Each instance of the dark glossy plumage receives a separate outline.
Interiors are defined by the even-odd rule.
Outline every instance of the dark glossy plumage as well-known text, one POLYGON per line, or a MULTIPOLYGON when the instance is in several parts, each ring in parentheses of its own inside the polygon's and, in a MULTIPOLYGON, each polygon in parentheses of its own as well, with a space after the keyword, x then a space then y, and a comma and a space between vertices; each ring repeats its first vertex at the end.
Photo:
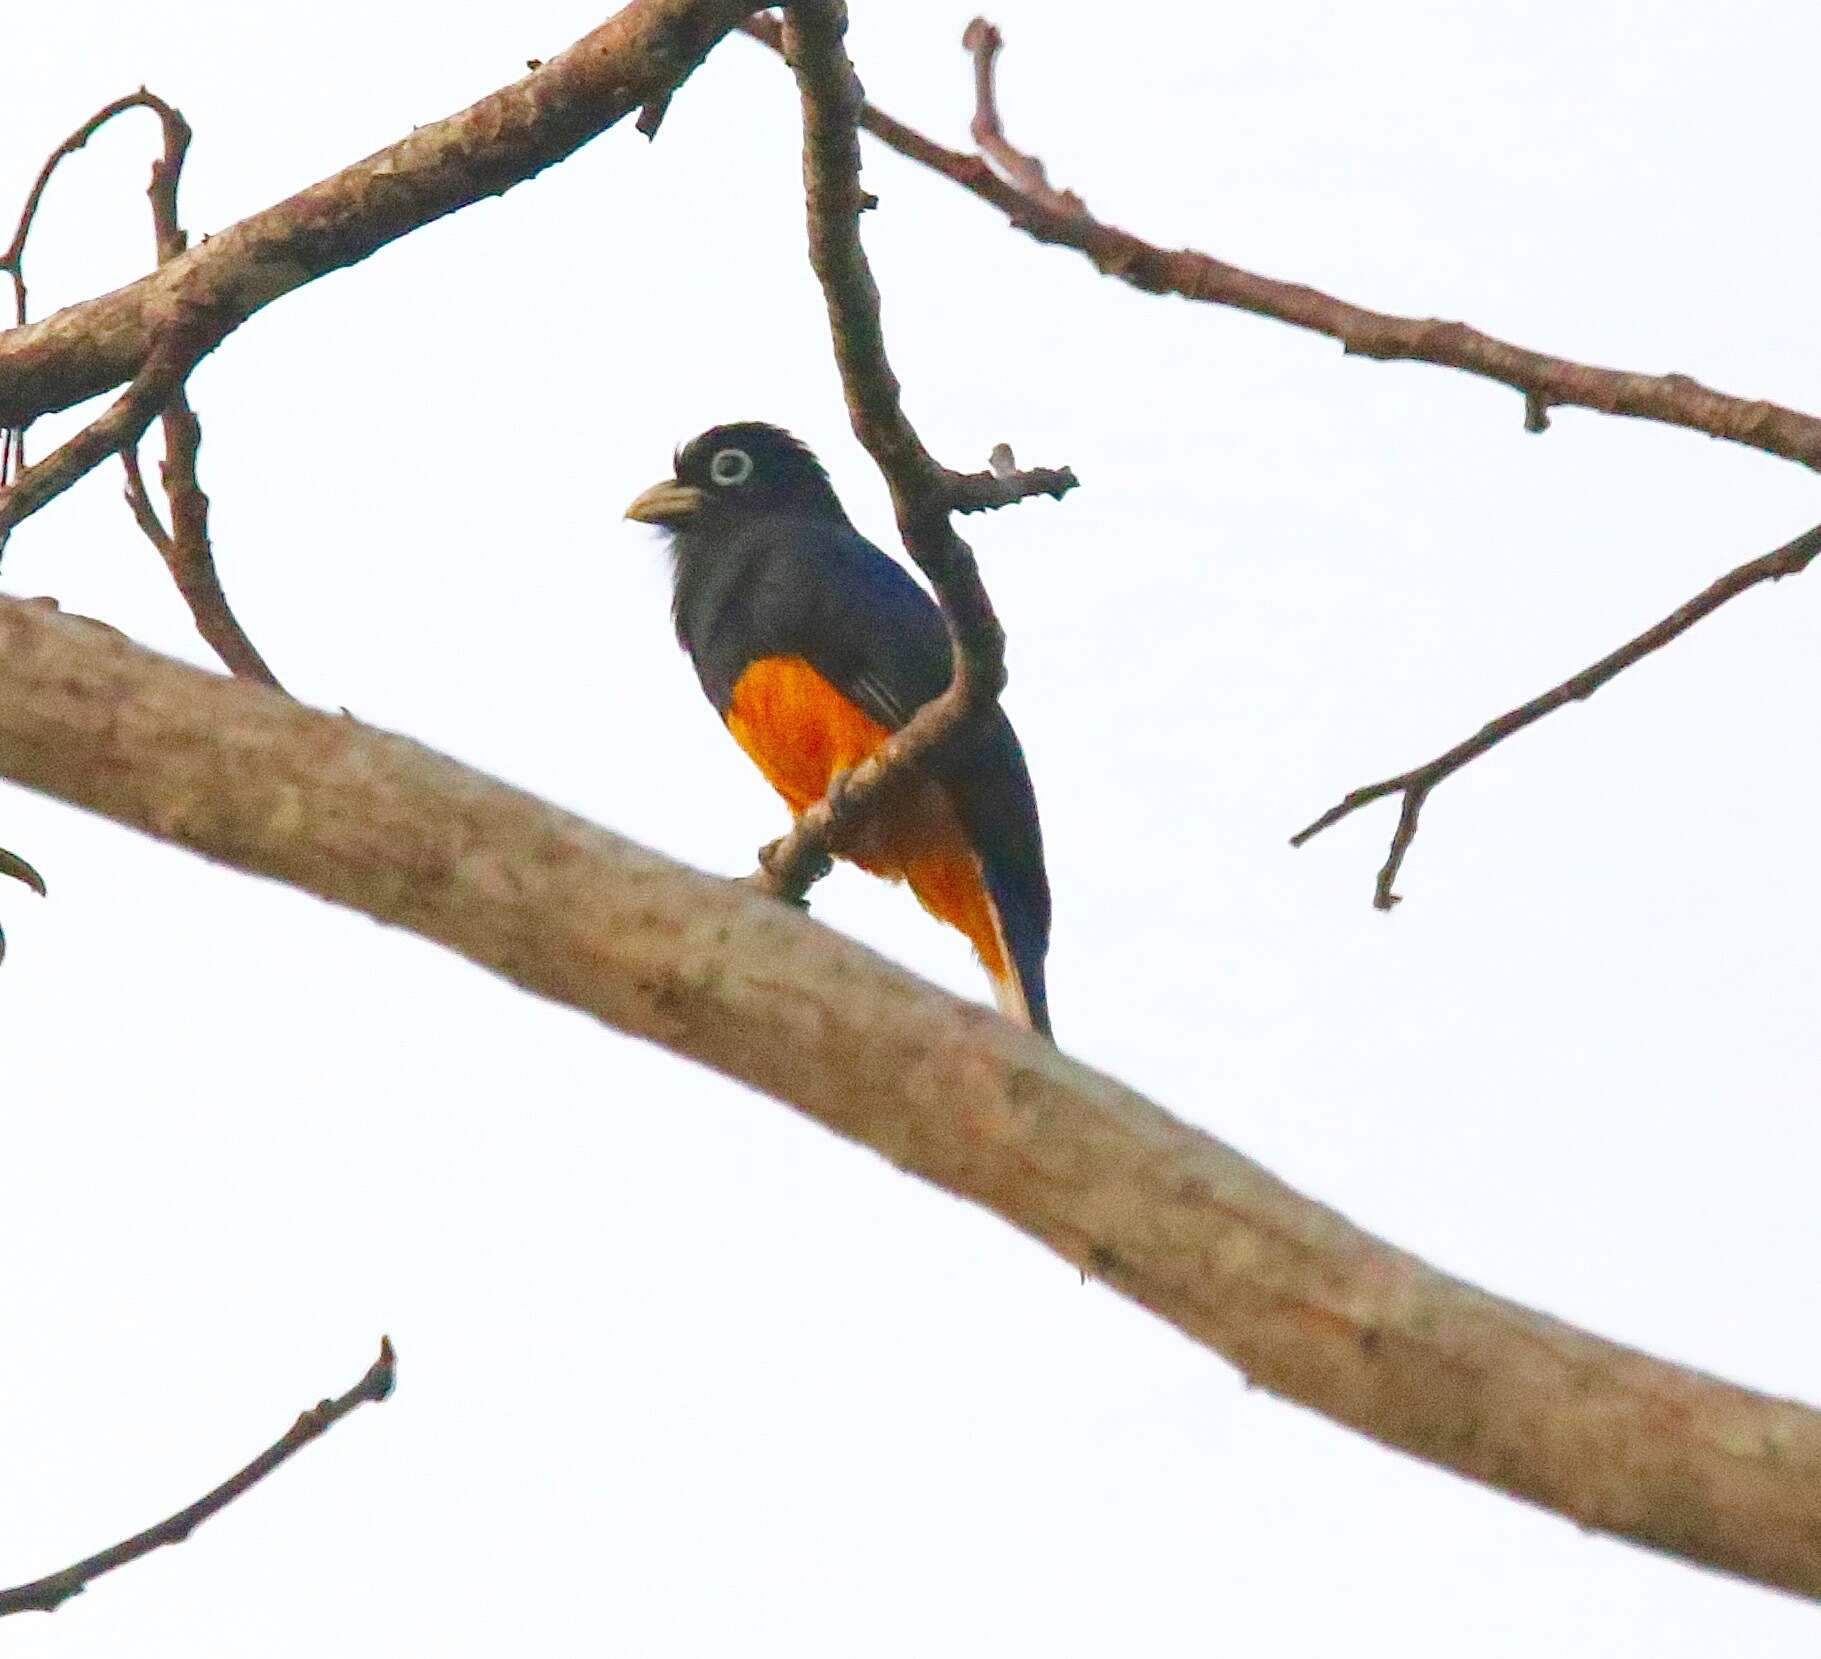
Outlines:
MULTIPOLYGON (((641 503, 667 489, 666 506, 634 514, 666 525, 673 534, 675 627, 710 701, 727 718, 743 675, 761 660, 800 658, 872 720, 891 731, 947 685, 951 669, 949 638, 936 605, 911 577, 853 527, 815 456, 781 429, 750 421, 713 428, 676 453, 674 481, 647 493, 641 503)), ((1003 711, 996 710, 942 754, 932 768, 977 858, 1033 1024, 1048 1031, 1043 965, 1050 925, 1050 904, 1036 803, 1020 743, 1003 711)))

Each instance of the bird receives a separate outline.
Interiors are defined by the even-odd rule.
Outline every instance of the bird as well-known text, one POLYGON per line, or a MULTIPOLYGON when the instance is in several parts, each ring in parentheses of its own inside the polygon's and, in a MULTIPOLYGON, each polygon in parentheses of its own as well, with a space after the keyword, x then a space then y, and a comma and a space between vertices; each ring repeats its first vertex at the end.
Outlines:
MULTIPOLYGON (((816 454, 785 430, 759 421, 714 426, 674 451, 672 476, 643 491, 626 508, 626 518, 664 530, 671 552, 674 629, 707 697, 736 742, 797 817, 949 685, 953 653, 943 616, 924 588, 854 526, 816 454)), ((989 976, 1002 1014, 1051 1037, 1045 969, 1052 911, 1037 804, 1022 747, 1005 712, 995 703, 886 797, 839 854, 881 878, 905 882, 926 910, 967 937, 989 976)))

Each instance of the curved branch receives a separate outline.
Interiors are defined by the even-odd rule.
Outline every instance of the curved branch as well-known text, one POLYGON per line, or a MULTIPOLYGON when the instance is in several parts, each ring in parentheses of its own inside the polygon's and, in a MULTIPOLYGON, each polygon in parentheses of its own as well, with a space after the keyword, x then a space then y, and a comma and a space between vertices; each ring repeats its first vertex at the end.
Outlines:
POLYGON ((99 1577, 163 1547, 183 1542, 201 1524, 268 1476, 284 1462, 362 1404, 386 1400, 396 1384, 396 1356, 389 1339, 382 1337, 379 1356, 352 1389, 335 1399, 325 1399, 301 1414, 286 1434, 237 1473, 197 1501, 145 1531, 58 1572, 0 1592, 0 1617, 31 1611, 52 1612, 99 1577))
POLYGON ((794 0, 783 23, 780 48, 791 65, 801 94, 809 254, 826 302, 833 345, 853 430, 887 480, 905 549, 929 578, 948 628, 954 661, 950 685, 799 818, 790 833, 764 850, 754 885, 795 901, 827 870, 829 853, 865 819, 908 767, 927 757, 997 699, 1005 683, 1004 636, 971 550, 954 530, 951 514, 1006 505, 1043 493, 1059 498, 1077 483, 1069 468, 1019 472, 1008 446, 997 446, 987 472, 960 475, 942 466, 929 454, 901 406, 901 388, 886 355, 877 287, 859 233, 859 216, 871 202, 862 186, 856 124, 865 99, 843 43, 848 20, 843 0, 794 0))
POLYGON ((1417 831, 1421 810, 1431 792, 1444 780, 1509 737, 1570 702, 1585 699, 1630 666, 1664 646, 1731 599, 1757 585, 1803 572, 1821 551, 1821 526, 1817 526, 1781 547, 1737 567, 1643 633, 1544 694, 1496 718, 1467 739, 1420 767, 1353 791, 1290 839, 1295 848, 1360 809, 1390 795, 1403 795, 1403 802, 1386 861, 1377 875, 1373 904, 1382 911, 1401 901, 1393 886, 1417 831))
POLYGON ((46 159, 27 194, 10 244, 0 255, 0 270, 9 273, 14 291, 16 323, 24 324, 27 314, 27 290, 23 272, 23 255, 50 180, 62 162, 82 149, 109 121, 134 108, 146 108, 158 116, 165 136, 168 158, 174 133, 182 133, 181 145, 188 145, 189 131, 180 114, 169 104, 143 87, 102 107, 59 144, 46 159))
POLYGON ((36 606, 0 601, 0 774, 245 871, 265 875, 443 944, 514 983, 751 1084, 923 1178, 989 1209, 1227 1358, 1256 1383, 1387 1443, 1605 1531, 1806 1596, 1821 1597, 1821 1414, 1620 1347, 1445 1276, 1296 1193, 1243 1156, 989 1011, 950 997, 787 906, 680 865, 400 737, 308 709, 258 685, 203 673, 36 606))
MULTIPOLYGON (((67 137, 47 157, 26 196, 11 242, 0 256, 0 268, 10 276, 14 295, 15 325, 24 325, 28 312, 28 292, 24 272, 24 253, 50 181, 63 161, 81 150, 110 121, 133 108, 146 108, 158 116, 165 139, 167 162, 175 139, 179 158, 189 139, 189 129, 178 111, 143 87, 104 106, 67 137)), ((6 425, 0 431, 0 487, 7 485, 26 464, 23 426, 6 425)), ((159 209, 154 195, 154 215, 159 209)))
POLYGON ((572 153, 634 110, 674 90, 720 38, 753 8, 752 0, 632 0, 623 10, 525 78, 211 237, 136 283, 0 336, 0 426, 16 425, 107 391, 133 377, 151 348, 159 315, 180 290, 191 292, 227 319, 224 333, 275 299, 326 273, 356 263, 388 243, 451 212, 511 188, 572 153))
MULTIPOLYGON (((1143 291, 1235 308, 1327 336, 1339 342, 1346 353, 1380 360, 1425 362, 1501 383, 1522 394, 1526 429, 1544 431, 1550 406, 1572 406, 1697 431, 1813 467, 1821 467, 1821 419, 1795 409, 1711 390, 1683 374, 1638 373, 1583 364, 1505 342, 1460 322, 1380 313, 1301 285, 1250 272, 1194 250, 1162 248, 1092 217, 1070 191, 1033 195, 1001 175, 979 155, 948 149, 868 104, 859 112, 859 125, 894 150, 943 176, 994 207, 1037 242, 1079 250, 1102 272, 1143 291)), ((745 32, 775 49, 780 42, 776 23, 768 17, 754 17, 742 26, 745 32)), ((977 52, 980 38, 970 31, 968 50, 977 52)))

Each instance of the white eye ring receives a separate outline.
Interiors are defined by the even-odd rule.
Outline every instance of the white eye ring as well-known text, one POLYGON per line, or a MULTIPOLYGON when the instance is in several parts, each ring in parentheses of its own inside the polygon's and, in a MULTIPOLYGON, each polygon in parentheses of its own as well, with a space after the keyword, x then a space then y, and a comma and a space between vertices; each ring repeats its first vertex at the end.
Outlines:
POLYGON ((739 485, 745 482, 753 472, 754 464, 751 456, 744 451, 736 448, 728 448, 717 451, 712 458, 709 471, 712 481, 717 485, 726 487, 739 485))

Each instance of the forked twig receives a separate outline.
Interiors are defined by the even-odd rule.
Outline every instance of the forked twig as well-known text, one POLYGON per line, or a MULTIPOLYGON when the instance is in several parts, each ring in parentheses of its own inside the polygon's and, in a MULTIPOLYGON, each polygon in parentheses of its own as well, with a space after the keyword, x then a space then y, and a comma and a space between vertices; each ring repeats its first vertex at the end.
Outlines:
MULTIPOLYGON (((170 503, 172 528, 165 531, 147 499, 134 452, 143 430, 141 400, 117 408, 61 450, 62 468, 21 472, 13 489, 4 488, 24 464, 23 430, 8 429, 0 454, 0 550, 12 528, 117 449, 127 468, 129 501, 135 520, 162 557, 203 638, 233 672, 278 687, 277 680, 232 613, 219 582, 208 531, 208 502, 196 475, 201 431, 184 388, 200 350, 166 392, 160 380, 165 452, 160 474, 170 503)), ((192 132, 180 111, 143 88, 104 107, 74 132, 49 156, 30 190, 12 240, 0 263, 12 277, 17 322, 26 322, 27 293, 23 269, 24 252, 48 185, 60 161, 83 147, 109 120, 131 108, 147 108, 159 117, 163 152, 153 164, 148 188, 158 264, 162 266, 187 251, 187 238, 179 220, 177 195, 192 132)))
POLYGON ((1377 876, 1373 904, 1380 910, 1390 910, 1400 899, 1393 886, 1417 831, 1421 810, 1431 792, 1444 780, 1509 737, 1569 703, 1585 699, 1629 667, 1664 646, 1732 598, 1762 583, 1801 573, 1821 552, 1821 526, 1816 526, 1781 547, 1737 567, 1649 629, 1544 694, 1501 715, 1467 739, 1423 765, 1383 781, 1357 789, 1291 838, 1291 846, 1299 846, 1359 809, 1388 796, 1402 794, 1402 807, 1386 861, 1377 876))

